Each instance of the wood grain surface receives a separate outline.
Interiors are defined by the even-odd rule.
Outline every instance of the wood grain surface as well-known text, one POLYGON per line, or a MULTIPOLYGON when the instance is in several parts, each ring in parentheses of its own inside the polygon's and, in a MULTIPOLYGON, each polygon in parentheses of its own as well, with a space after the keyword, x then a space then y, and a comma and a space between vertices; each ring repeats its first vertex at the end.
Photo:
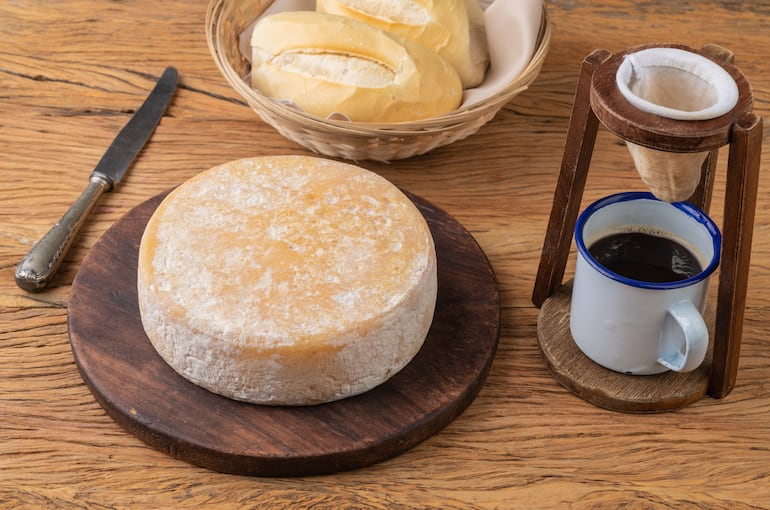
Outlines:
POLYGON ((419 197, 409 195, 429 223, 437 254, 438 294, 432 325, 421 349, 410 363, 386 382, 361 395, 317 406, 257 406, 216 395, 185 380, 163 361, 145 335, 139 313, 136 278, 140 240, 148 220, 166 194, 162 193, 135 207, 107 231, 87 255, 72 285, 68 308, 69 332, 74 358, 86 384, 109 415, 130 432, 152 446, 182 460, 220 472, 260 476, 288 476, 326 474, 363 467, 397 456, 438 432, 460 414, 477 395, 489 371, 499 339, 500 304, 495 275, 485 255, 468 231, 447 214, 419 197))
MULTIPOLYGON (((206 47, 203 21, 207 0, 57 0, 17 0, 0 2, 0 390, 0 508, 288 508, 349 509, 454 508, 608 508, 745 509, 770 508, 770 134, 765 130, 742 344, 735 389, 724 399, 705 398, 679 411, 650 415, 616 413, 587 403, 560 385, 547 369, 537 346, 537 310, 531 298, 581 63, 597 47, 617 52, 642 43, 671 42, 698 48, 713 42, 734 51, 735 63, 751 82, 757 116, 770 114, 770 62, 768 58, 770 1, 548 0, 553 30, 551 49, 538 79, 475 135, 431 153, 389 165, 363 161, 359 163, 447 211, 472 233, 488 256, 498 278, 502 310, 500 344, 485 384, 471 406, 439 433, 401 455, 369 467, 328 476, 264 479, 223 474, 194 466, 152 448, 114 422, 90 393, 76 367, 67 335, 67 310, 70 286, 87 253, 110 226, 138 204, 208 168, 232 159, 267 154, 307 154, 258 119, 221 77, 206 47), (88 221, 50 291, 32 296, 14 286, 15 265, 79 194, 93 165, 168 64, 179 68, 181 85, 173 104, 117 191, 105 196, 88 221)), ((614 192, 644 189, 623 143, 605 129, 599 129, 582 205, 614 192)), ((712 214, 721 225, 726 153, 717 161, 712 214)), ((565 277, 574 271, 571 258, 565 277)))

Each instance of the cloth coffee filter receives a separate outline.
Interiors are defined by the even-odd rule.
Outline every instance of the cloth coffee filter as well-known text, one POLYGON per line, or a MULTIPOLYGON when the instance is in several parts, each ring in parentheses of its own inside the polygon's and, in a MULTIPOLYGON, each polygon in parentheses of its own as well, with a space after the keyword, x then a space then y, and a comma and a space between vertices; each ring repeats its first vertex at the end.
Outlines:
MULTIPOLYGON (((619 67, 616 76, 616 82, 622 94, 632 105, 640 110, 674 120, 694 121, 712 119, 728 113, 738 103, 738 86, 728 72, 715 62, 700 54, 676 48, 660 47, 641 50, 627 55, 619 67)), ((693 194, 700 180, 702 165, 708 152, 682 153, 664 152, 628 142, 628 147, 640 176, 652 193, 662 200, 670 202, 686 200, 693 194)))

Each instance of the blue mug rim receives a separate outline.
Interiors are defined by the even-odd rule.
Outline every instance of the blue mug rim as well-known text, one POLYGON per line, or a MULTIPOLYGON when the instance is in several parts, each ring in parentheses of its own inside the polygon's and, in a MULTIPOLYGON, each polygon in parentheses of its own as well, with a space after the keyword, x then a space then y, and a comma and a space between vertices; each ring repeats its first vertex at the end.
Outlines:
POLYGON ((719 265, 721 253, 721 234, 715 222, 703 211, 689 202, 674 202, 670 204, 705 227, 711 236, 713 247, 713 255, 709 264, 699 273, 681 281, 659 283, 655 282, 647 282, 626 277, 609 270, 594 259, 590 254, 584 241, 582 233, 586 223, 597 211, 610 205, 622 202, 643 200, 662 201, 649 192, 622 192, 601 198, 590 205, 579 215, 575 228, 574 235, 578 251, 591 266, 605 276, 620 283, 634 287, 659 290, 665 290, 686 287, 702 281, 711 275, 719 265))

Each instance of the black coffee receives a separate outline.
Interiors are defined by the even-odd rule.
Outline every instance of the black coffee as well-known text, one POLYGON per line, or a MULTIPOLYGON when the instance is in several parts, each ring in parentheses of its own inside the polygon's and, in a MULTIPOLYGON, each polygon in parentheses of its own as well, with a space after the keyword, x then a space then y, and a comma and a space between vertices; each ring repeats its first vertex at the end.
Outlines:
POLYGON ((689 250, 673 239, 640 232, 628 232, 608 235, 589 246, 589 252, 597 262, 616 274, 635 280, 654 283, 663 283, 680 281, 691 277, 701 272, 702 268, 698 260, 689 250))

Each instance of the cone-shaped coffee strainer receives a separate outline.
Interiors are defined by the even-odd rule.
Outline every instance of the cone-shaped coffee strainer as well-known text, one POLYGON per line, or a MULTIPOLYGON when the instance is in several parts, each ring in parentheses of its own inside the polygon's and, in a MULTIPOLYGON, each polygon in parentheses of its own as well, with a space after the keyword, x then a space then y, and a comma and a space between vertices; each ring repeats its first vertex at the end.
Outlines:
MULTIPOLYGON (((616 73, 617 86, 621 93, 630 104, 643 111, 670 119, 688 121, 698 121, 719 117, 731 111, 737 103, 739 95, 735 80, 719 65, 702 55, 681 49, 668 47, 656 47, 638 51, 625 56, 616 73)), ((693 194, 700 181, 702 164, 709 152, 683 153, 664 152, 628 142, 628 147, 641 178, 658 198, 669 202, 686 200, 693 194)))

